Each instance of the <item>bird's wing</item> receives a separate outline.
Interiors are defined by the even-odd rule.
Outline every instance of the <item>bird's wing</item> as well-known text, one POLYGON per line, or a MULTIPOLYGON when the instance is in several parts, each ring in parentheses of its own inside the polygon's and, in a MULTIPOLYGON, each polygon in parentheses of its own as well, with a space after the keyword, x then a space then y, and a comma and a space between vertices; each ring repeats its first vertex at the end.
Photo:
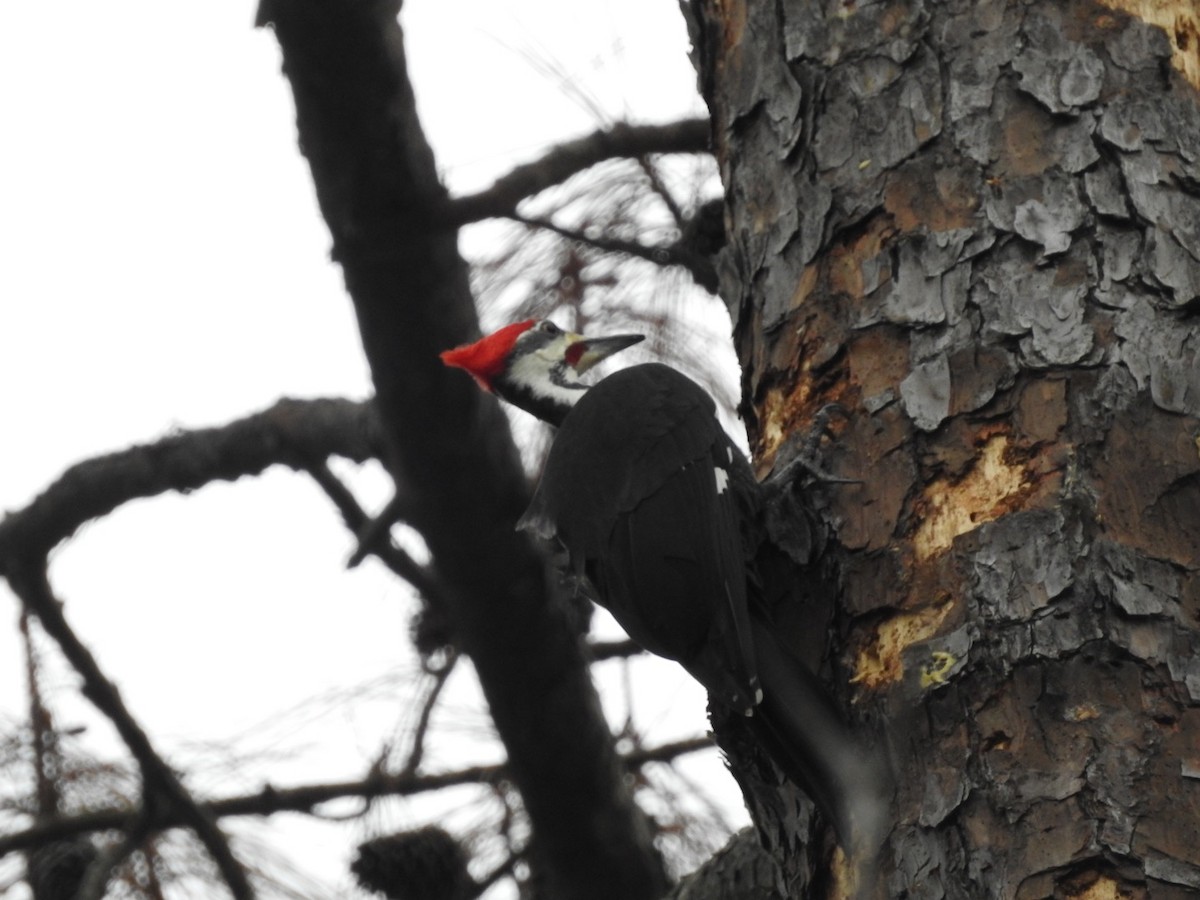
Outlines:
POLYGON ((710 396, 691 379, 662 364, 645 364, 624 369, 605 378, 585 393, 555 435, 537 490, 520 526, 547 536, 557 534, 573 552, 591 556, 604 549, 617 514, 633 509, 685 464, 706 455, 718 436, 723 437, 710 396))
POLYGON ((757 683, 746 609, 746 562, 733 487, 753 480, 751 475, 733 469, 748 466, 715 419, 715 404, 699 385, 667 366, 651 364, 627 368, 601 381, 584 395, 560 427, 543 470, 542 479, 521 525, 544 535, 556 535, 570 551, 573 561, 593 579, 606 604, 633 638, 651 651, 681 661, 703 684, 736 709, 748 710, 756 701, 757 683))
POLYGON ((733 504, 717 490, 712 459, 707 455, 681 468, 631 511, 619 513, 606 550, 586 560, 587 571, 609 609, 637 642, 654 653, 676 659, 724 703, 745 713, 760 699, 747 610, 745 563, 733 504))

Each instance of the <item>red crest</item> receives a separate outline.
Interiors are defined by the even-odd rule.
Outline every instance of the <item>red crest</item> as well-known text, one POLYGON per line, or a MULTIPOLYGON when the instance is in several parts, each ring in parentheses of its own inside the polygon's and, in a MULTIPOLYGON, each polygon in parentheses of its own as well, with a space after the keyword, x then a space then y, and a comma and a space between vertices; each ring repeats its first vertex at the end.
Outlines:
POLYGON ((538 320, 531 319, 508 325, 473 343, 442 352, 439 356, 446 365, 461 368, 471 374, 483 389, 492 391, 492 380, 504 370, 506 360, 519 336, 534 326, 538 320))

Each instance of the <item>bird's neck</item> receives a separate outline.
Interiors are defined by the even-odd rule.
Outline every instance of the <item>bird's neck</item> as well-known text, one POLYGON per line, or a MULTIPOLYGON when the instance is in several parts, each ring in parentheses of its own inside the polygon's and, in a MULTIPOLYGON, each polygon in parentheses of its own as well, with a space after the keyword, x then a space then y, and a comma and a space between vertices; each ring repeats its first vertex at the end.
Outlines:
POLYGON ((506 401, 554 427, 559 427, 589 386, 568 378, 565 370, 555 369, 550 372, 549 378, 527 379, 512 378, 496 385, 497 393, 506 401))

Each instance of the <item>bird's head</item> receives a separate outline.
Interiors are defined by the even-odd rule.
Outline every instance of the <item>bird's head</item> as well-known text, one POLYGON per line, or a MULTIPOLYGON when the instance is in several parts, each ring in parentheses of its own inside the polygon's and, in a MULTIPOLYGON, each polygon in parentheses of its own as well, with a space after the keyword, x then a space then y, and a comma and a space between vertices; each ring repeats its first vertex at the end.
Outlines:
POLYGON ((609 356, 644 339, 644 335, 632 334, 593 338, 566 331, 550 321, 531 319, 506 326, 474 343, 445 351, 440 356, 446 365, 461 368, 470 373, 481 387, 553 425, 559 425, 587 387, 576 378, 609 356))

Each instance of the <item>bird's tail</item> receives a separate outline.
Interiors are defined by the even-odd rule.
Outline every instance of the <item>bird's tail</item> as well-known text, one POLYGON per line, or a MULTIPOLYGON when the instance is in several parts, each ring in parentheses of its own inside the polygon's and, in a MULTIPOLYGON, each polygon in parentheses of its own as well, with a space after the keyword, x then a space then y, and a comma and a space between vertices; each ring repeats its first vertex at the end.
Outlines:
POLYGON ((804 790, 835 829, 844 853, 862 865, 874 860, 886 836, 891 798, 891 780, 882 752, 850 728, 822 684, 808 668, 782 646, 766 624, 752 616, 755 651, 764 697, 749 721, 757 741, 792 781, 804 790))

